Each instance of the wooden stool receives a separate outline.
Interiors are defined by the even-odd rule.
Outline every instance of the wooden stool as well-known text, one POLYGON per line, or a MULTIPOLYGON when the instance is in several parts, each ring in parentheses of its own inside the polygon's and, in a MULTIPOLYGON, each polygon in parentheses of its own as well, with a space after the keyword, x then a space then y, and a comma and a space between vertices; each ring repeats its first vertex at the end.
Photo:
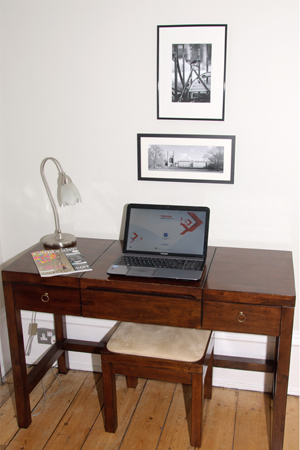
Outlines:
POLYGON ((203 397, 211 399, 212 389, 213 348, 214 341, 212 332, 208 330, 200 330, 153 325, 122 322, 114 333, 101 353, 104 396, 105 426, 105 431, 114 433, 117 428, 117 407, 115 374, 119 374, 127 376, 127 387, 135 388, 139 377, 144 378, 192 385, 191 435, 190 440, 191 446, 201 447, 203 397))

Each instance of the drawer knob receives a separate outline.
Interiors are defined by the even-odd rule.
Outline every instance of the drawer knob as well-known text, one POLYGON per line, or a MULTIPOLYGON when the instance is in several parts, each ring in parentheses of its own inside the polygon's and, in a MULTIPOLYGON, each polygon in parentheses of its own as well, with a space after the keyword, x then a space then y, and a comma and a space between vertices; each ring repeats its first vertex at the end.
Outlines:
POLYGON ((246 317, 244 313, 242 312, 240 312, 237 316, 237 321, 241 323, 242 323, 246 321, 246 317))
POLYGON ((42 294, 41 298, 42 302, 46 302, 45 303, 49 301, 50 300, 49 295, 48 293, 43 293, 45 294, 42 294))

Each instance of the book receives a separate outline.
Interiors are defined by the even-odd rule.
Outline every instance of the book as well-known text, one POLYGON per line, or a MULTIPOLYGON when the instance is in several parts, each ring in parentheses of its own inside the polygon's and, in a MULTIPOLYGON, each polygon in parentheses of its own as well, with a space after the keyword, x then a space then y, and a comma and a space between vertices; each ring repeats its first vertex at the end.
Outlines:
POLYGON ((70 274, 78 272, 83 272, 92 270, 84 257, 76 247, 72 247, 70 248, 57 249, 51 250, 47 250, 32 252, 31 254, 41 277, 49 277, 59 275, 70 274))

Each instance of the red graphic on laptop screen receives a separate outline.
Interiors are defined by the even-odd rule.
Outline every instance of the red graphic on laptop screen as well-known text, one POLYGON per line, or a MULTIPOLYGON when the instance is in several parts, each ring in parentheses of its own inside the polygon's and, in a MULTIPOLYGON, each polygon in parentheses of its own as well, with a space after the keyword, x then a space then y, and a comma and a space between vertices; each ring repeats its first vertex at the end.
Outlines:
POLYGON ((188 232, 192 232, 200 226, 203 222, 198 218, 196 214, 192 212, 188 212, 187 214, 192 217, 193 220, 194 218, 194 222, 193 222, 189 219, 183 220, 183 218, 179 225, 183 226, 184 230, 184 231, 179 234, 182 235, 183 235, 187 233, 188 232))
MULTIPOLYGON (((134 232, 133 235, 135 236, 131 237, 131 239, 130 243, 132 243, 139 237, 137 233, 134 232)), ((141 240, 144 238, 140 237, 140 241, 141 240)))

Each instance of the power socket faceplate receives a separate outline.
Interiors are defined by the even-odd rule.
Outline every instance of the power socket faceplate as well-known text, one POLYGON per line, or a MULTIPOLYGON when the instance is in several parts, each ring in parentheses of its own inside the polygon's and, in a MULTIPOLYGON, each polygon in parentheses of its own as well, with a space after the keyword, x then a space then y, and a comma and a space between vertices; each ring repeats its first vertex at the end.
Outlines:
POLYGON ((38 327, 37 332, 38 343, 43 344, 53 344, 55 341, 55 330, 46 328, 39 328, 38 327))

